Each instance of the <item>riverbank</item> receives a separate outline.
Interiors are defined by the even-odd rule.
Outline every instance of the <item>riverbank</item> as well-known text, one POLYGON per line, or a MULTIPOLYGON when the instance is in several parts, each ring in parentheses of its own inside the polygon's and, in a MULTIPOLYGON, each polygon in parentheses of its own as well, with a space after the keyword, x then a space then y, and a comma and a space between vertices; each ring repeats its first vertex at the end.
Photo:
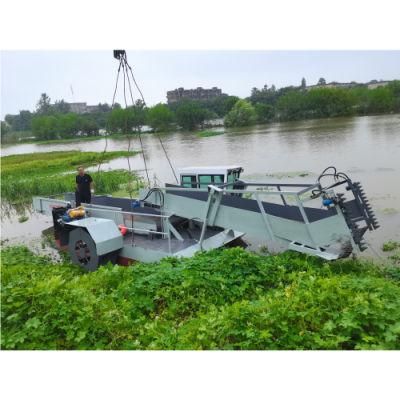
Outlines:
MULTIPOLYGON (((301 125, 305 123, 314 124, 335 123, 347 118, 379 117, 388 115, 400 117, 400 113, 376 113, 369 115, 347 117, 341 116, 321 118, 312 118, 293 120, 288 121, 272 120, 267 123, 255 123, 250 125, 237 127, 228 128, 221 125, 212 125, 206 129, 200 128, 190 131, 186 131, 177 127, 169 130, 156 132, 151 130, 143 131, 142 135, 149 135, 157 134, 165 137, 178 132, 190 136, 201 138, 210 137, 220 135, 234 131, 243 131, 263 128, 270 129, 277 125, 285 124, 292 125, 301 125)), ((96 136, 83 136, 71 138, 46 140, 40 140, 30 139, 13 142, 2 143, 1 147, 6 149, 8 147, 27 144, 42 145, 49 145, 81 143, 103 140, 105 139, 105 135, 100 135, 96 136)), ((130 134, 108 134, 107 138, 111 140, 127 140, 130 136, 133 140, 139 136, 135 131, 130 134)))
POLYGON ((155 264, 137 264, 133 267, 107 266, 86 274, 66 261, 58 264, 48 259, 34 255, 22 247, 11 247, 2 250, 1 286, 2 305, 2 331, 1 344, 3 349, 163 349, 226 349, 257 350, 330 349, 400 349, 400 280, 399 269, 366 261, 348 260, 327 263, 320 259, 288 252, 280 255, 259 256, 237 248, 200 253, 189 259, 165 259, 155 264))
MULTIPOLYGON (((86 136, 76 136, 78 137, 60 139, 42 140, 29 139, 13 142, 3 143, 1 147, 4 147, 21 144, 35 144, 39 145, 56 144, 64 144, 82 142, 88 142, 95 141, 103 139, 107 136, 107 138, 118 140, 127 139, 130 137, 136 137, 137 133, 133 132, 130 134, 112 134, 108 135, 86 136)), ((147 132, 142 132, 142 134, 149 134, 154 133, 149 131, 147 132)))

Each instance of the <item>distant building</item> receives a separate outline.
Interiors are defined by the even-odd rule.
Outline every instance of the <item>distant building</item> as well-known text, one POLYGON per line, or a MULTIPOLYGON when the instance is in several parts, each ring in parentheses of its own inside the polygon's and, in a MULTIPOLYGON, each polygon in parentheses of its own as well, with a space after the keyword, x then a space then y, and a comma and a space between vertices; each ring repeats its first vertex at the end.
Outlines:
POLYGON ((194 100, 199 100, 210 99, 222 96, 226 96, 226 94, 223 94, 221 89, 214 87, 210 89, 205 89, 201 87, 194 89, 185 89, 182 87, 167 92, 167 99, 169 104, 185 99, 194 100))
POLYGON ((345 83, 335 82, 329 82, 331 83, 321 84, 311 85, 306 87, 306 90, 309 90, 317 88, 349 88, 359 86, 363 86, 363 84, 360 84, 356 82, 345 83))
POLYGON ((374 80, 367 83, 368 90, 369 89, 375 89, 375 88, 384 86, 388 85, 391 81, 378 81, 374 80))
POLYGON ((375 89, 375 88, 384 86, 388 85, 391 81, 387 81, 379 80, 381 81, 373 80, 372 81, 365 83, 358 83, 353 81, 348 83, 334 82, 327 83, 323 85, 315 84, 317 85, 311 85, 306 87, 306 90, 310 90, 316 88, 343 88, 362 87, 366 87, 369 89, 375 89))
POLYGON ((86 108, 86 113, 94 113, 99 111, 99 106, 97 105, 87 105, 86 108))
POLYGON ((66 102, 65 104, 69 107, 70 112, 79 114, 90 113, 98 112, 99 110, 99 106, 95 105, 89 105, 88 106, 86 102, 76 102, 70 103, 66 102))
POLYGON ((82 102, 83 103, 78 103, 66 103, 69 107, 69 111, 74 113, 81 114, 85 113, 86 111, 87 104, 82 102))

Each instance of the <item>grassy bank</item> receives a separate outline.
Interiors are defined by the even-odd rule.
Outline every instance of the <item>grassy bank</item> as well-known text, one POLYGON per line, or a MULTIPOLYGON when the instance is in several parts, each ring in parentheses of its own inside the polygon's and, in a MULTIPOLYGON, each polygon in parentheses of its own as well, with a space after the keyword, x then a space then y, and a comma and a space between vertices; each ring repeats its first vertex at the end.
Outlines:
POLYGON ((58 139, 44 140, 28 139, 26 140, 22 140, 18 143, 24 144, 22 143, 35 144, 41 145, 50 144, 61 144, 79 142, 86 142, 98 140, 105 138, 102 136, 89 136, 85 137, 80 137, 70 138, 58 139))
POLYGON ((350 260, 328 263, 318 259, 288 252, 277 256, 258 256, 237 248, 201 253, 190 259, 165 259, 155 264, 137 264, 133 267, 107 266, 87 275, 77 267, 67 264, 53 264, 48 260, 33 255, 26 248, 16 247, 2 250, 2 349, 400 349, 400 270, 390 266, 383 267, 364 261, 350 260))
MULTIPOLYGON (((112 159, 126 156, 129 154, 137 154, 133 152, 118 151, 108 152, 104 154, 96 152, 83 152, 70 151, 62 152, 37 153, 7 156, 1 158, 1 177, 2 179, 1 190, 2 199, 12 203, 21 203, 30 201, 32 196, 40 195, 45 196, 59 194, 68 191, 75 191, 74 177, 76 168, 80 165, 84 165, 86 167, 96 165, 101 161, 106 162, 112 159)), ((96 193, 111 193, 120 189, 120 187, 130 181, 130 174, 126 171, 109 171, 98 174, 95 172, 91 174, 95 182, 96 193)))
POLYGON ((218 131, 204 130, 197 133, 197 136, 202 138, 205 137, 211 137, 220 135, 224 134, 224 131, 218 131))
MULTIPOLYGON (((7 145, 30 144, 44 145, 57 144, 65 144, 72 143, 87 142, 105 139, 105 136, 101 135, 96 136, 78 136, 71 138, 41 140, 29 138, 25 139, 22 137, 20 141, 18 138, 13 141, 6 141, 1 144, 7 146, 7 145)), ((138 138, 137 133, 126 134, 122 133, 116 133, 112 134, 108 134, 107 137, 114 140, 120 140, 127 139, 130 135, 132 139, 138 138)), ((142 135, 147 134, 152 134, 152 131, 142 132, 142 135)), ((168 133, 167 131, 162 133, 168 133)))

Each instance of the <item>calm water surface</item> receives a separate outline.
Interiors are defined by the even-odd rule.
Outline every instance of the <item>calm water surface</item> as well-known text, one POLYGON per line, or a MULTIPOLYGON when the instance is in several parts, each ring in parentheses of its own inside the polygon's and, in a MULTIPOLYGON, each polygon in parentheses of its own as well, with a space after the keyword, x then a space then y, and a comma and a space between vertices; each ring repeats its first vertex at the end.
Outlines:
MULTIPOLYGON (((393 115, 316 120, 288 123, 280 123, 233 130, 227 130, 224 134, 212 137, 200 138, 194 133, 178 132, 163 136, 163 142, 175 167, 238 164, 244 168, 243 178, 274 182, 314 182, 319 173, 327 166, 333 165, 350 176, 354 180, 361 180, 381 223, 381 228, 366 238, 377 249, 388 239, 400 240, 400 114, 393 115)), ((173 182, 174 179, 157 137, 150 134, 143 135, 144 149, 151 179, 157 178, 160 182, 173 182)), ((96 141, 48 145, 26 144, 2 147, 2 155, 69 150, 100 151, 104 149, 105 139, 96 141)), ((15 223, 15 217, 8 218, 3 216, 3 229, 2 236, 14 240, 21 240, 21 233, 33 237, 37 236, 38 227, 48 228, 49 220, 44 217, 34 217, 22 224, 15 223)), ((121 158, 103 165, 103 169, 128 168, 126 158, 121 158)), ((108 150, 126 150, 128 145, 126 140, 109 140, 108 150)), ((131 158, 132 169, 143 170, 143 160, 140 154, 131 158)), ((139 150, 138 140, 132 140, 133 148, 139 150)))

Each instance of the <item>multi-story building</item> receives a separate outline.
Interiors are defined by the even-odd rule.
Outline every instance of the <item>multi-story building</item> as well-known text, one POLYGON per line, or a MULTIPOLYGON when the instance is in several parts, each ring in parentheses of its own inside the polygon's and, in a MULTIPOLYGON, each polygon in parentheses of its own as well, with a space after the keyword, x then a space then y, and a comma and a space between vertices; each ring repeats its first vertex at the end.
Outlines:
POLYGON ((201 87, 194 89, 185 89, 182 87, 167 92, 167 99, 169 104, 185 99, 192 100, 199 100, 210 99, 222 96, 226 96, 226 94, 223 94, 221 89, 214 87, 210 89, 205 89, 201 87))
POLYGON ((73 103, 66 103, 69 107, 69 111, 74 113, 81 114, 86 113, 86 109, 87 105, 85 102, 77 102, 73 103))
POLYGON ((86 102, 76 102, 70 103, 66 102, 65 104, 69 107, 69 111, 73 113, 81 114, 88 113, 93 113, 99 111, 99 107, 96 105, 89 105, 88 106, 86 102))
POLYGON ((350 83, 342 82, 332 82, 324 84, 319 84, 307 86, 306 89, 309 90, 316 88, 343 88, 362 87, 366 87, 369 89, 375 89, 375 88, 384 86, 388 85, 391 81, 382 81, 373 80, 371 81, 366 83, 348 82, 350 83))

